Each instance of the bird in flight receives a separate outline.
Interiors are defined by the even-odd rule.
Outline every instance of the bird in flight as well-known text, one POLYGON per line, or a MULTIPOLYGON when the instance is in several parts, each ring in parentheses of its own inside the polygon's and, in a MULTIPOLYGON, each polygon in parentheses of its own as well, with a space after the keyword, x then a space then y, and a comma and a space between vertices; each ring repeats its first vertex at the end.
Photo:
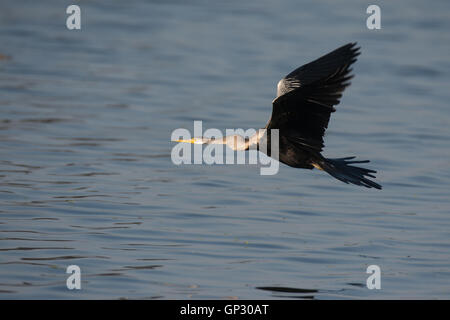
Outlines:
POLYGON ((337 110, 333 107, 340 103, 340 99, 345 88, 350 85, 352 66, 360 53, 356 43, 349 43, 317 59, 294 70, 278 82, 277 89, 277 97, 272 101, 273 108, 271 117, 263 130, 267 135, 258 132, 249 138, 245 138, 239 135, 227 136, 219 139, 215 138, 198 137, 187 140, 175 140, 179 142, 185 142, 199 144, 224 144, 234 150, 247 150, 256 144, 257 149, 265 136, 267 140, 267 155, 271 156, 270 129, 278 129, 279 134, 279 149, 278 160, 286 165, 297 168, 323 170, 335 178, 346 183, 372 188, 381 189, 380 185, 368 178, 375 178, 376 171, 356 166, 352 164, 368 163, 370 160, 354 160, 355 157, 333 158, 325 158, 321 153, 324 146, 324 136, 331 114, 337 110))

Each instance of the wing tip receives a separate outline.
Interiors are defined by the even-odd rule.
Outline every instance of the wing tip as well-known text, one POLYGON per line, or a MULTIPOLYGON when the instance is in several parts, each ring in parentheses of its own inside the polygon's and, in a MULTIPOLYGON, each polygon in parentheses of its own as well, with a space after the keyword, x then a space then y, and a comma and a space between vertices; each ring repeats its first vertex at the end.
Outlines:
MULTIPOLYGON (((356 46, 359 44, 356 42, 352 42, 350 43, 349 43, 345 46, 348 46, 348 50, 349 50, 353 58, 355 58, 361 54, 361 46, 356 46)), ((355 60, 356 62, 356 59, 355 60)))

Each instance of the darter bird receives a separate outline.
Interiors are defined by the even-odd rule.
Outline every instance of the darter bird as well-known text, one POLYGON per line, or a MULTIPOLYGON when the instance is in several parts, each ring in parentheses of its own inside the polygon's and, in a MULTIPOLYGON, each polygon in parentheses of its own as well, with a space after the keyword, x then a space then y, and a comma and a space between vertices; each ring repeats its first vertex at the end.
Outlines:
POLYGON ((352 160, 356 157, 333 158, 325 158, 321 153, 324 146, 323 139, 331 114, 337 110, 333 107, 340 103, 340 99, 345 88, 350 85, 352 66, 360 53, 356 43, 349 43, 317 59, 294 70, 278 82, 277 89, 277 96, 273 101, 272 115, 264 129, 267 135, 258 132, 249 138, 245 138, 239 135, 228 136, 218 139, 214 138, 198 137, 188 140, 175 140, 179 142, 184 142, 200 144, 224 144, 235 150, 247 150, 256 144, 257 149, 261 143, 262 136, 267 137, 267 155, 271 156, 270 129, 279 129, 279 149, 278 160, 286 165, 297 168, 323 170, 340 181, 370 188, 382 189, 382 186, 367 178, 375 178, 376 171, 356 166, 352 164, 368 163, 370 160, 352 160))

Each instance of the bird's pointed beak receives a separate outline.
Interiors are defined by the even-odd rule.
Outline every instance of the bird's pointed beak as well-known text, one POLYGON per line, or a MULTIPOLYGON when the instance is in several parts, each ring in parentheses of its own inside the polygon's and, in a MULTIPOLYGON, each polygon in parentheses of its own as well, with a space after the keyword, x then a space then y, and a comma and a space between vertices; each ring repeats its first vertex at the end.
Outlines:
POLYGON ((174 142, 192 143, 191 144, 195 143, 195 139, 194 138, 187 140, 183 139, 177 140, 171 140, 174 142))

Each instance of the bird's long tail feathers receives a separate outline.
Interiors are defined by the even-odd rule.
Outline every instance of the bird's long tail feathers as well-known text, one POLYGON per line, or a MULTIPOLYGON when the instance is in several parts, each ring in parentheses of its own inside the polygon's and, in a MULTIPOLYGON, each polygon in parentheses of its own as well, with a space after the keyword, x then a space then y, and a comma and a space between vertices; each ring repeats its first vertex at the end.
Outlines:
POLYGON ((365 177, 376 178, 373 174, 377 172, 376 171, 364 168, 353 166, 350 164, 361 163, 366 163, 370 162, 369 160, 357 161, 358 160, 351 161, 356 157, 347 157, 334 159, 323 158, 316 163, 312 164, 317 168, 323 170, 335 178, 341 181, 370 188, 382 189, 381 185, 378 184, 365 177))

